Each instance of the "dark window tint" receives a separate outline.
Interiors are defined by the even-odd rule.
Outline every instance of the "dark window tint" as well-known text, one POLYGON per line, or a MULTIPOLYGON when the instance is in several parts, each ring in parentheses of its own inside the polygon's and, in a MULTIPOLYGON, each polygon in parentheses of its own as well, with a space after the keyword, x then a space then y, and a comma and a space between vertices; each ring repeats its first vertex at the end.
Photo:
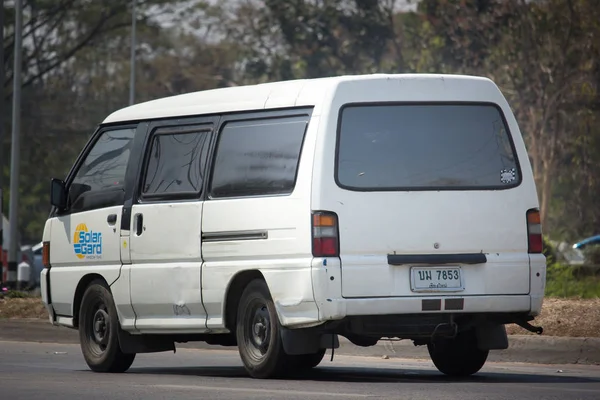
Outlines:
POLYGON ((220 135, 217 149, 212 182, 212 197, 228 197, 282 194, 291 193, 295 185, 296 175, 302 144, 307 123, 307 116, 290 118, 281 118, 258 121, 230 122, 225 125, 220 135))
POLYGON ((488 105, 385 105, 379 106, 353 106, 342 109, 337 160, 337 180, 342 186, 359 190, 402 189, 502 188, 518 184, 520 179, 516 158, 509 137, 509 133, 498 108, 488 105))
POLYGON ((104 207, 108 207, 122 204, 124 193, 124 182, 126 170, 130 155, 130 148, 136 129, 130 128, 103 132, 95 143, 78 170, 69 188, 70 211, 75 212, 104 207))
POLYGON ((153 137, 143 188, 143 194, 200 193, 204 179, 203 175, 205 163, 208 153, 210 141, 209 131, 198 131, 194 132, 167 134, 158 134, 153 137))

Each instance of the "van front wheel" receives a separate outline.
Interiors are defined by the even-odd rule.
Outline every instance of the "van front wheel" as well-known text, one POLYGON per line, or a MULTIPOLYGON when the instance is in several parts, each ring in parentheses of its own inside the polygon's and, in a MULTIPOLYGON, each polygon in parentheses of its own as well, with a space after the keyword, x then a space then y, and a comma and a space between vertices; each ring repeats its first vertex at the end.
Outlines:
POLYGON ((455 339, 442 339, 428 344, 428 349, 431 359, 438 370, 444 374, 455 377, 464 377, 472 375, 478 372, 484 365, 487 359, 489 352, 488 350, 480 350, 477 345, 476 335, 474 330, 470 330, 457 335, 455 339))
POLYGON ((249 283, 242 294, 238 308, 236 334, 240 356, 249 375, 254 378, 270 378, 281 374, 289 360, 283 348, 280 328, 277 313, 266 283, 262 280, 257 279, 249 283))
POLYGON ((79 316, 79 335, 82 352, 85 360, 90 369, 95 372, 106 372, 119 373, 127 371, 135 359, 135 354, 126 354, 121 351, 118 338, 119 321, 113 299, 104 281, 98 280, 89 285, 83 296, 79 316))

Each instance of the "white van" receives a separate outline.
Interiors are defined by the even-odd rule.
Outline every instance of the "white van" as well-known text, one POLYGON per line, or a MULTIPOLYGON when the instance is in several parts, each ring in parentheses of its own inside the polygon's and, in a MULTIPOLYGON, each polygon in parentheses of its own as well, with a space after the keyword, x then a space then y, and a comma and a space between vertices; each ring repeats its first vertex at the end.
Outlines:
POLYGON ((508 348, 505 324, 514 323, 533 331, 542 332, 528 323, 541 312, 546 272, 536 190, 524 142, 508 103, 492 80, 478 77, 443 75, 387 75, 377 74, 282 82, 197 92, 135 105, 113 113, 98 127, 65 180, 52 180, 52 212, 43 232, 45 270, 42 274, 42 294, 53 324, 79 329, 83 357, 93 371, 124 372, 131 366, 137 353, 174 350, 176 342, 197 341, 236 347, 250 376, 264 378, 317 366, 328 348, 337 348, 339 334, 358 346, 373 346, 382 338, 402 338, 427 347, 438 370, 453 377, 475 374, 485 363, 489 350, 508 348))

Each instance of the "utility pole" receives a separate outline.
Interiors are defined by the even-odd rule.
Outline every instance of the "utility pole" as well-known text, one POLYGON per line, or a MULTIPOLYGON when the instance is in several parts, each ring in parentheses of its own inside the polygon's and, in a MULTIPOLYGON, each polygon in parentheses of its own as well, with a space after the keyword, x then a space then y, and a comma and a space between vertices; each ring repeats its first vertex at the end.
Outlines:
POLYGON ((0 8, 0 88, 0 216, 2 220, 0 223, 0 291, 3 286, 4 266, 4 245, 3 234, 4 220, 3 193, 4 155, 4 138, 5 116, 6 107, 5 106, 5 101, 4 84, 5 80, 4 57, 4 3, 0 8))
POLYGON ((130 76, 130 89, 129 104, 133 106, 135 99, 135 91, 136 69, 136 7, 136 0, 132 0, 132 8, 131 41, 131 52, 130 69, 131 67, 130 76))
POLYGON ((18 240, 18 218, 20 150, 20 129, 21 87, 22 38, 22 27, 23 11, 22 0, 15 0, 15 31, 14 54, 13 83, 12 138, 10 178, 10 195, 9 208, 10 238, 8 258, 8 275, 7 284, 16 286, 18 262, 17 258, 18 240))

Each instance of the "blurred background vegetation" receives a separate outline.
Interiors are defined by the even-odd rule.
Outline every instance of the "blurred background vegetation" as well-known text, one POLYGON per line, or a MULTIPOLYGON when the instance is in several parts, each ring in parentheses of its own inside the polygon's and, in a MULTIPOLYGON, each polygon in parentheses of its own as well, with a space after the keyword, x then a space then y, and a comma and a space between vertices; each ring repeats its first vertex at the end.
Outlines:
MULTIPOLYGON (((426 72, 483 75, 496 81, 513 108, 525 138, 539 193, 544 231, 549 239, 571 243, 600 232, 600 61, 600 8, 596 0, 263 0, 138 0, 138 30, 136 102, 177 94, 220 87, 299 78, 309 78, 342 74, 426 72)), ((64 177, 84 143, 106 115, 128 104, 131 9, 129 0, 25 0, 23 72, 21 211, 19 221, 23 242, 39 242, 48 211, 48 189, 50 177, 64 177)), ((549 258, 548 292, 553 295, 600 296, 600 286, 596 270, 569 266, 559 256, 549 258)), ((10 132, 14 11, 5 1, 5 113, 1 116, 6 132, 10 132)), ((9 133, 2 144, 5 156, 11 153, 9 133)), ((8 157, 4 157, 2 171, 8 183, 8 157)), ((8 207, 8 189, 3 203, 8 207)))

